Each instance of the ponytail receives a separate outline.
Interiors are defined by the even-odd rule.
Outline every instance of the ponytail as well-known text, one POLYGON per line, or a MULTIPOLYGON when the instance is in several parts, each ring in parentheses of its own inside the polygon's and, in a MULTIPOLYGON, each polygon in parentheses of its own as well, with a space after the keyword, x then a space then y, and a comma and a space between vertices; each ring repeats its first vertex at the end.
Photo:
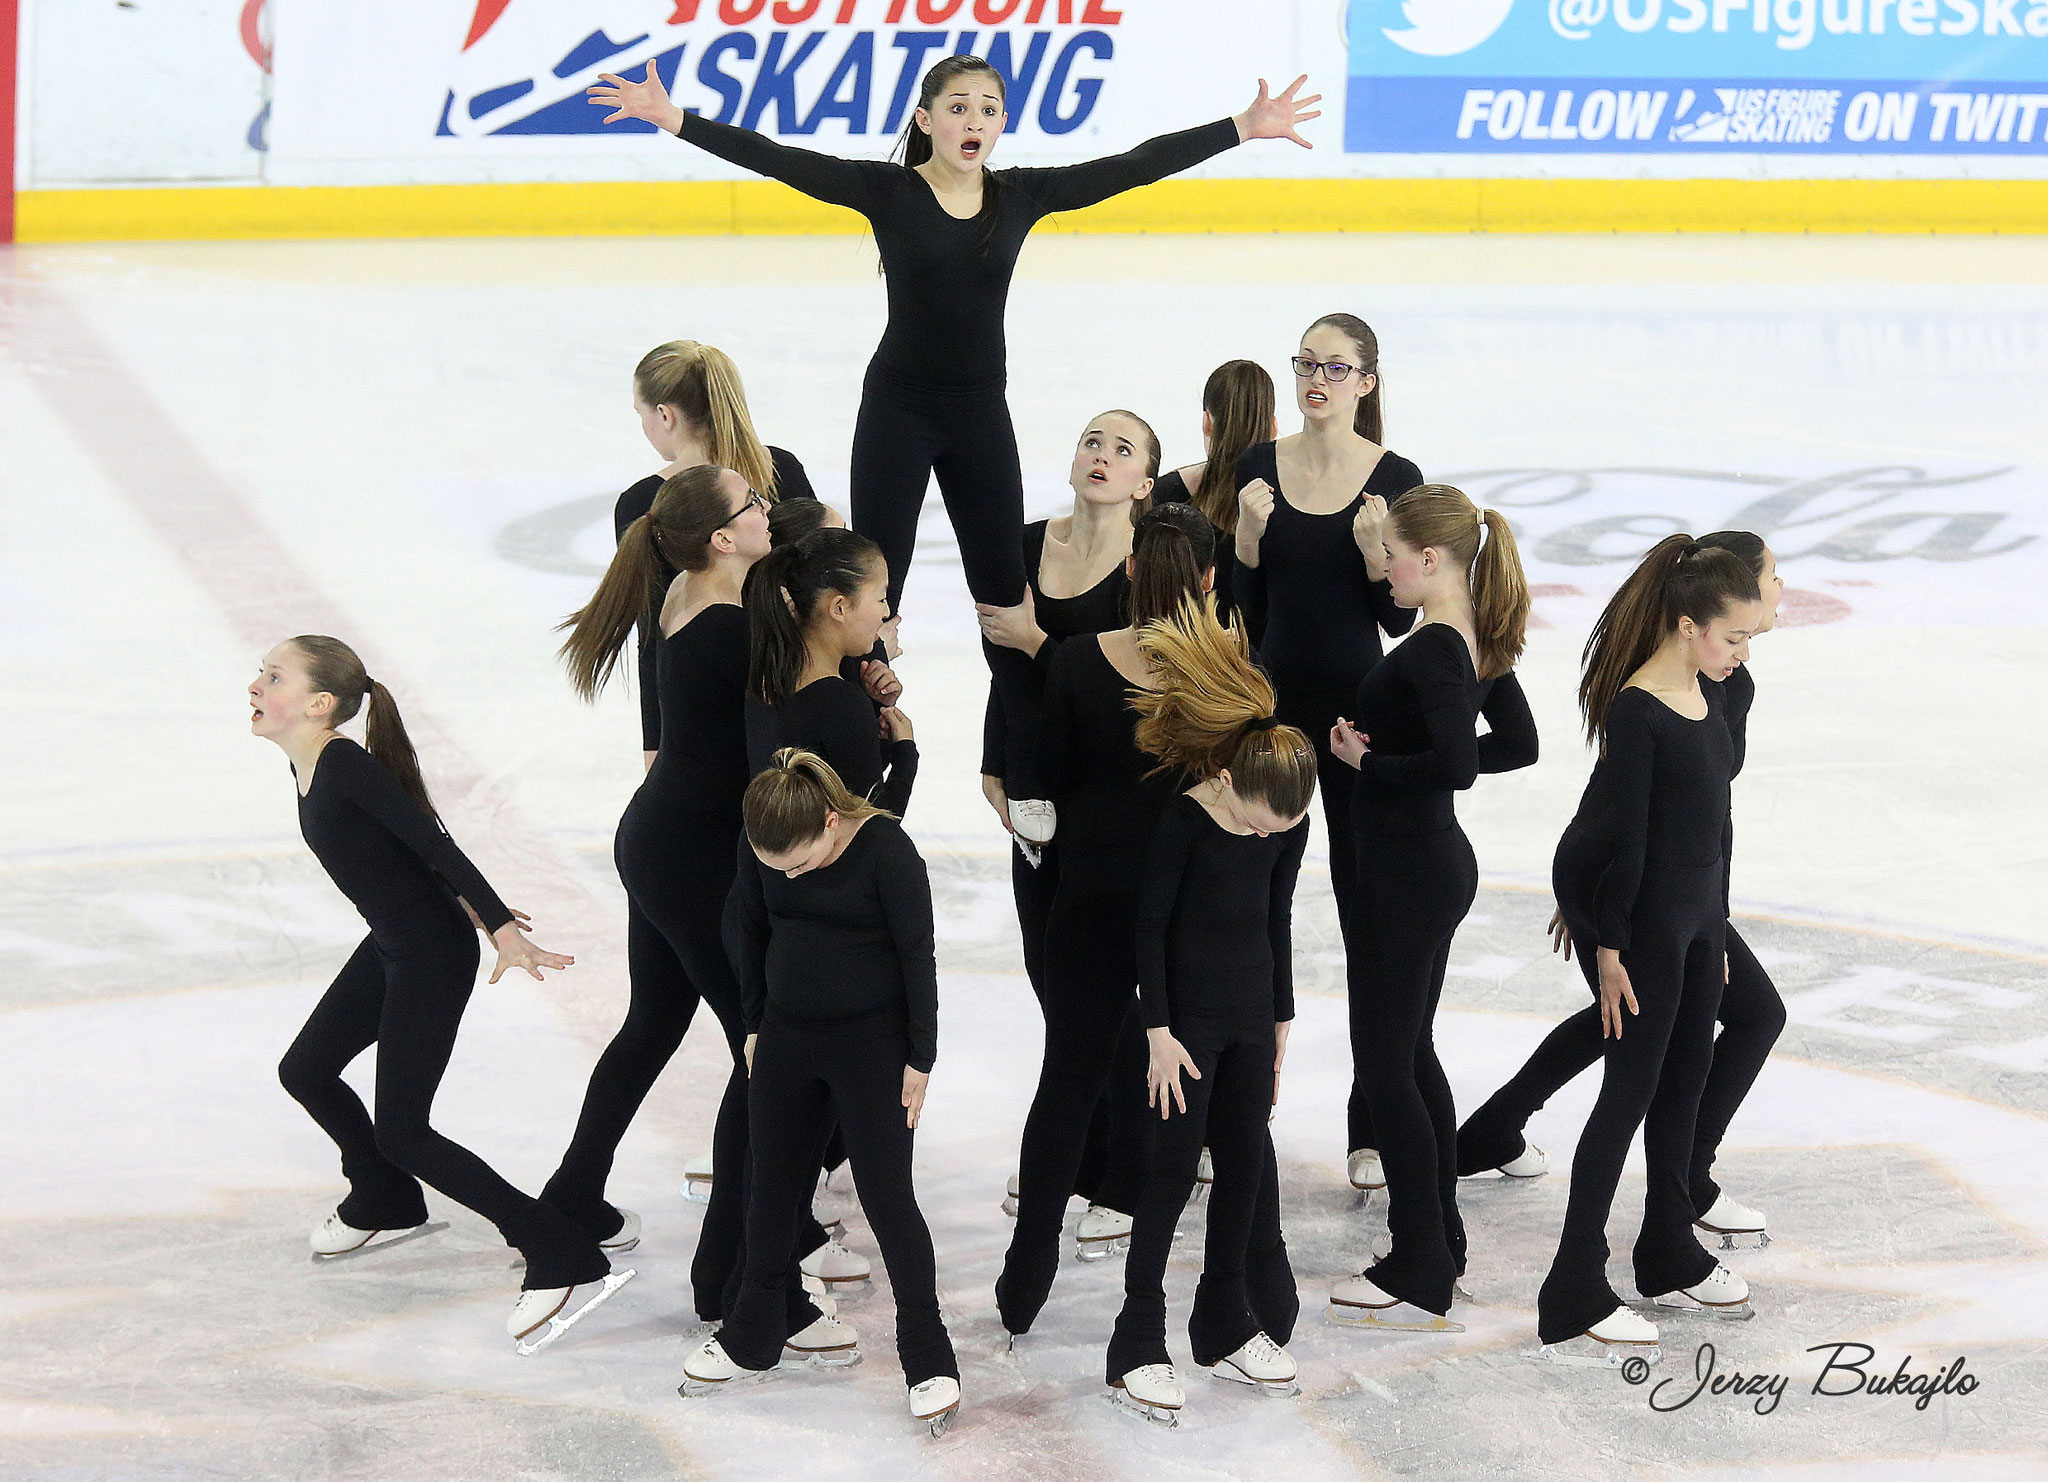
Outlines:
POLYGON ((809 658, 807 629, 820 600, 832 594, 855 597, 882 562, 880 549, 868 538, 845 528, 821 528, 790 544, 774 548, 749 571, 743 596, 750 632, 748 692, 770 706, 782 706, 796 693, 809 658))
POLYGON ((753 425, 737 367, 722 350, 690 340, 675 340, 657 347, 642 357, 634 373, 635 390, 647 407, 672 406, 695 427, 699 428, 708 444, 711 464, 734 469, 756 490, 772 501, 778 496, 774 463, 753 425))
POLYGON ((594 700, 613 672, 626 641, 640 622, 656 625, 671 570, 702 571, 710 564, 709 537, 733 519, 719 486, 726 468, 701 464, 668 478, 657 491, 649 513, 634 520, 627 528, 594 596, 585 606, 558 624, 556 630, 570 633, 557 652, 567 666, 573 688, 585 701, 594 700))
POLYGON ((1685 616, 1703 624, 1719 619, 1735 602, 1759 600, 1758 577, 1738 555, 1676 533, 1655 544, 1605 606, 1583 649, 1579 703, 1589 742, 1604 747, 1607 716, 1615 696, 1685 616))
POLYGON ((830 764, 817 754, 796 747, 777 750, 767 767, 749 783, 742 800, 743 822, 751 845, 763 855, 785 855, 816 840, 826 827, 828 816, 835 813, 848 822, 870 817, 892 818, 896 816, 853 794, 830 764))
POLYGON ((1214 566, 1218 533, 1207 517, 1191 505, 1176 502, 1155 505, 1135 522, 1132 559, 1133 571, 1129 599, 1131 625, 1141 627, 1174 616, 1188 599, 1203 600, 1202 576, 1214 566))
POLYGON ((1379 349, 1374 331, 1361 319, 1347 313, 1326 314, 1310 326, 1310 330, 1325 326, 1335 328, 1353 341, 1358 358, 1354 375, 1372 374, 1375 378, 1373 390, 1360 399, 1354 414, 1354 432, 1376 444, 1384 445, 1384 427, 1382 405, 1382 384, 1379 378, 1379 349))
POLYGON ((1146 624, 1137 637, 1140 651, 1152 665, 1159 689, 1133 691, 1129 700, 1140 716, 1135 739, 1140 749, 1161 758, 1161 770, 1178 768, 1202 782, 1228 770, 1239 797, 1265 806, 1281 817, 1294 818, 1306 811, 1315 791, 1316 763, 1313 747, 1301 730, 1275 722, 1276 699, 1272 683, 1251 661, 1249 644, 1240 625, 1221 626, 1209 601, 1188 598, 1170 618, 1146 624))
POLYGON ((1478 651, 1477 676, 1482 679, 1498 678, 1512 669, 1524 649, 1531 599, 1516 542, 1506 517, 1497 510, 1481 511, 1465 493, 1445 484, 1424 484, 1404 492, 1390 505, 1388 527, 1406 545, 1416 549, 1433 548, 1467 571, 1471 589, 1475 638, 1478 651))
POLYGON ((1741 559, 1761 581, 1764 573, 1767 544, 1762 537, 1750 531, 1736 530, 1723 530, 1709 533, 1698 538, 1698 543, 1703 547, 1725 550, 1741 559))
POLYGON ((1275 412, 1275 387, 1269 374, 1258 363, 1240 358, 1221 365, 1211 372, 1202 394, 1203 409, 1210 419, 1209 447, 1194 502, 1224 537, 1234 536, 1239 506, 1235 474, 1236 461, 1251 447, 1271 437, 1275 412))
POLYGON ((389 771, 421 811, 438 825, 440 821, 424 783, 416 753, 393 697, 383 685, 369 677, 361 659, 349 645, 325 635, 299 635, 288 641, 306 659, 308 678, 313 691, 333 695, 332 729, 346 723, 368 704, 366 723, 366 750, 389 771))

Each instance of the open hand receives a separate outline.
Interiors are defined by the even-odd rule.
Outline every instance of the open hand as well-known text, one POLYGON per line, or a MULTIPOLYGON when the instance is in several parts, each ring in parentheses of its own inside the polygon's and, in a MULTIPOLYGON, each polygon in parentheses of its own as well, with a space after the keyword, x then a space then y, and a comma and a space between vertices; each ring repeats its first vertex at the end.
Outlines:
POLYGON ((1305 148, 1314 147, 1297 132, 1297 126, 1320 116, 1320 110, 1310 110, 1310 106, 1320 101, 1320 94, 1297 99, 1298 90, 1308 81, 1303 73, 1278 97, 1270 96, 1267 80, 1260 78, 1258 96, 1246 110, 1235 117, 1240 141, 1269 138, 1286 138, 1305 148))
POLYGON ((929 1074, 906 1065, 903 1080, 902 1104, 907 1110, 907 1127, 913 1130, 917 1128, 928 1086, 929 1074))
POLYGON ((675 135, 682 126, 683 112, 673 104, 658 74, 654 59, 649 59, 644 81, 634 82, 614 74, 601 73, 600 82, 587 89, 588 101, 594 105, 610 107, 615 110, 601 121, 607 125, 622 119, 637 119, 649 122, 665 132, 675 135))
POLYGON ((1185 1069, 1191 1079, 1201 1079, 1201 1074, 1184 1048, 1173 1036, 1168 1028, 1148 1029, 1150 1053, 1148 1069, 1148 1106, 1158 1106, 1162 1120, 1168 1119, 1176 1104, 1182 1113, 1186 1113, 1186 1101, 1179 1079, 1180 1070, 1185 1069))
POLYGON ((1618 950, 1602 947, 1596 952, 1599 968, 1599 994, 1602 1024, 1602 1037, 1619 1039, 1622 1035, 1623 1021, 1621 1010, 1624 1003, 1630 1015, 1640 1015, 1627 970, 1621 962, 1618 950))
POLYGON ((1565 922, 1560 907, 1554 910, 1547 929, 1551 939, 1553 953, 1561 952, 1567 964, 1571 961, 1573 946, 1569 928, 1565 922))
POLYGON ((521 969, 537 980, 543 980, 542 968, 564 969, 574 963, 574 957, 547 951, 528 941, 523 933, 530 928, 515 919, 491 935, 498 952, 497 961, 488 981, 494 985, 508 970, 521 969))

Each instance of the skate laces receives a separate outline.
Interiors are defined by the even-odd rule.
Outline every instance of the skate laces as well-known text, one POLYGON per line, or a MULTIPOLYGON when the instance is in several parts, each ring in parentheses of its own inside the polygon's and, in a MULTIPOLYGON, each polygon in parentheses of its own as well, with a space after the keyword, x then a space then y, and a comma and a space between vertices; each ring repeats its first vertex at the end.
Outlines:
POLYGON ((1277 1361, 1281 1352, 1279 1346, 1265 1332, 1259 1331, 1245 1346, 1245 1350, 1255 1359, 1269 1361, 1277 1361))

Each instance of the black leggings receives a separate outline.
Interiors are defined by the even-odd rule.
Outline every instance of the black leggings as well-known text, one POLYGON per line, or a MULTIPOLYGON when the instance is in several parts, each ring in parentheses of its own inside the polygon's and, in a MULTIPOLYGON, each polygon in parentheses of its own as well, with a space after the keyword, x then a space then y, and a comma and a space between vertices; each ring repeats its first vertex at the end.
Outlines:
MULTIPOLYGON (((919 519, 930 480, 935 476, 954 531, 968 587, 975 602, 1005 607, 1021 604, 1027 587, 1022 552, 1024 518, 1021 465, 1010 412, 1001 387, 952 392, 905 386, 871 363, 865 378, 850 456, 852 528, 877 542, 887 563, 889 610, 897 612, 916 548, 919 519)), ((1039 689, 1030 658, 1018 651, 982 643, 983 653, 1014 735, 1028 744, 1010 746, 1005 771, 1011 797, 1044 798, 1046 793, 1035 748, 1027 742, 1038 734, 1039 689)))
POLYGON ((432 1129, 428 1118, 475 981, 479 959, 477 936, 450 906, 447 918, 404 933, 373 933, 360 944, 322 998, 279 1064, 279 1080, 338 1146, 351 1191, 337 1209, 345 1223, 360 1230, 404 1230, 428 1218, 419 1180, 486 1218, 526 1257, 525 1288, 548 1289, 602 1280, 611 1267, 596 1238, 550 1206, 518 1191, 473 1153, 432 1129), (376 1044, 375 1121, 342 1077, 344 1069, 371 1045, 376 1044))
POLYGON ((1112 1383, 1140 1366, 1171 1362, 1165 1339, 1164 1277, 1177 1221, 1190 1195, 1204 1141, 1212 1154, 1214 1177, 1207 1210, 1203 1273, 1195 1294, 1188 1327, 1194 1362, 1205 1367, 1235 1352, 1261 1330, 1283 1347, 1290 1340, 1300 1305, 1280 1223, 1277 1166, 1267 1124, 1273 1107, 1275 1043, 1272 1028, 1192 1020, 1175 1033, 1202 1075, 1199 1080, 1181 1076, 1187 1114, 1176 1112, 1159 1124, 1153 1170, 1137 1210, 1125 1274, 1125 1298, 1107 1351, 1105 1380, 1112 1383))
MULTIPOLYGON (((1059 881, 1059 842, 1057 838, 1041 846, 1041 862, 1035 869, 1018 849, 1010 850, 1013 893, 1018 916, 1025 969, 1030 986, 1043 1011, 1045 942, 1059 881)), ((1108 1159, 1111 1122, 1106 1092, 1096 1103, 1072 1192, 1094 1203, 1108 1159)))
POLYGON ((791 1245, 815 1184, 820 1128, 836 1115, 865 1211, 892 1284, 897 1310, 897 1348, 908 1386, 940 1375, 958 1377, 957 1363, 937 1302, 934 1248, 912 1184, 913 1134, 901 1101, 908 1046, 901 1014, 886 1011, 839 1024, 812 1027, 782 1020, 771 1006, 757 1042, 748 1099, 752 1147, 745 1278, 719 1340, 729 1357, 746 1368, 765 1369, 778 1362, 785 1337, 808 1324, 791 1317, 793 1302, 802 1300, 791 1245))
MULTIPOLYGON (((1606 1278, 1606 1223, 1628 1150, 1639 1126, 1643 1131, 1647 1179, 1644 1219, 1633 1251, 1637 1291, 1649 1298, 1699 1283, 1712 1273, 1717 1261, 1695 1239, 1688 1179, 1698 1105, 1713 1053, 1713 1027, 1722 989, 1725 924, 1721 868, 1717 865, 1704 869, 1645 868, 1631 921, 1631 946, 1620 952, 1640 1013, 1623 1013, 1623 1035, 1605 1041, 1601 1090, 1574 1153, 1566 1218, 1555 1259, 1538 1295, 1539 1339, 1548 1344, 1574 1339, 1621 1304, 1606 1278)), ((1575 943, 1597 942, 1588 899, 1573 894, 1561 903, 1575 943)))
POLYGON ((1456 1200, 1456 1121, 1452 1094, 1434 1043, 1433 1026, 1453 937, 1476 896, 1476 860, 1463 830, 1455 825, 1440 833, 1407 838, 1360 872, 1358 912, 1348 958, 1351 1041, 1359 1082, 1353 1090, 1354 1104, 1362 1092, 1381 1137, 1378 1146, 1387 1179, 1391 1252, 1365 1274, 1384 1292, 1435 1314, 1448 1312, 1455 1278, 1464 1270, 1466 1239, 1456 1200))
MULTIPOLYGON (((1727 1129, 1753 1085, 1787 1020, 1784 1004, 1769 975, 1731 924, 1724 930, 1728 970, 1718 1016, 1721 1029, 1714 1043, 1711 1067, 1700 1100, 1688 1181, 1695 1212, 1704 1216, 1721 1194, 1711 1172, 1727 1129)), ((1523 1151, 1526 1124, 1548 1099, 1603 1055, 1597 1001, 1563 1021, 1545 1039, 1522 1068, 1467 1121, 1458 1134, 1459 1172, 1467 1176, 1497 1167, 1523 1151)), ((1593 956, 1579 950, 1580 965, 1597 993, 1597 967, 1593 956)))
POLYGON ((1045 947, 1045 1039, 1041 1076, 1024 1128, 1020 1153, 1018 1217, 996 1290, 998 1310, 1008 1332, 1027 1333, 1051 1292, 1059 1265, 1061 1232, 1068 1195, 1078 1188, 1098 1109, 1106 1100, 1104 1154, 1089 1198, 1102 1206, 1135 1215, 1150 1170, 1155 1116, 1144 1104, 1148 1049, 1136 1009, 1135 900, 1127 880, 1117 887, 1075 867, 1071 852, 1054 907, 1045 947))

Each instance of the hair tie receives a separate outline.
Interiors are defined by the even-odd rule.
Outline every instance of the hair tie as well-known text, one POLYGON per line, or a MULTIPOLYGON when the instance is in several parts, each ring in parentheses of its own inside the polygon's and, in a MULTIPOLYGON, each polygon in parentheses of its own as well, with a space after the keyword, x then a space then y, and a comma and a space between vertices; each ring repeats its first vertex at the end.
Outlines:
POLYGON ((1281 724, 1277 715, 1254 716, 1245 723, 1248 730, 1256 731, 1269 731, 1281 724))
POLYGON ((778 591, 782 598, 788 611, 792 617, 801 621, 801 615, 792 595, 786 586, 779 586, 778 591))
POLYGON ((377 682, 366 673, 365 678, 365 692, 373 691, 377 687, 377 682))
POLYGON ((1477 521, 1478 535, 1478 542, 1475 552, 1475 557, 1485 549, 1489 539, 1490 531, 1486 518, 1487 511, 1484 506, 1475 505, 1475 516, 1477 521))

